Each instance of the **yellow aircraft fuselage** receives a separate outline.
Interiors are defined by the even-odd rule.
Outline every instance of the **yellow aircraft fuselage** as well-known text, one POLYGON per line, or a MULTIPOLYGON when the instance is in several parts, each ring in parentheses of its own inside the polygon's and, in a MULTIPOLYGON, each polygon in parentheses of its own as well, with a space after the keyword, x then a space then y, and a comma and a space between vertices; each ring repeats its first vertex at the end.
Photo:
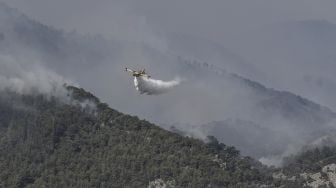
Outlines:
POLYGON ((133 76, 136 77, 140 77, 145 76, 149 78, 151 77, 145 73, 145 69, 140 71, 135 71, 131 69, 127 68, 125 68, 125 71, 132 73, 133 76))

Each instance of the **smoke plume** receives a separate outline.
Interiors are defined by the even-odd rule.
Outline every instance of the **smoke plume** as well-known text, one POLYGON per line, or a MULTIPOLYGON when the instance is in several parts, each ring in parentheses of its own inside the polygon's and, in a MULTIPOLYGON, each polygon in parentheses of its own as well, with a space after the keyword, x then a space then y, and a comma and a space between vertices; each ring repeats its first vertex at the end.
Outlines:
POLYGON ((165 93, 169 91, 176 86, 180 84, 179 78, 171 81, 167 81, 157 80, 149 78, 143 77, 134 77, 134 84, 136 89, 142 94, 153 95, 157 95, 165 93))
POLYGON ((0 68, 1 66, 0 75, 0 91, 9 90, 21 94, 43 94, 47 96, 62 97, 66 96, 67 92, 63 86, 63 84, 67 83, 72 85, 76 84, 65 79, 61 76, 54 72, 43 67, 40 63, 30 62, 23 62, 9 55, 0 55, 0 68))

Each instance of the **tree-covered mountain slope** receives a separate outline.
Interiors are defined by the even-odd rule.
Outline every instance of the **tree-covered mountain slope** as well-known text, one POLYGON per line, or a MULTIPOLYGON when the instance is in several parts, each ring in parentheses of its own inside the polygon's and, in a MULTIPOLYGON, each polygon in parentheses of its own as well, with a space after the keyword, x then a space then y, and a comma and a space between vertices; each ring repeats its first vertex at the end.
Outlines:
POLYGON ((183 137, 160 128, 146 121, 116 111, 110 108, 91 94, 74 87, 67 87, 69 94, 68 99, 63 99, 41 95, 22 95, 8 91, 0 93, 0 187, 145 187, 162 183, 175 187, 259 187, 263 184, 271 184, 272 178, 261 170, 261 165, 250 158, 243 158, 235 148, 218 143, 215 138, 210 137, 210 142, 206 144, 199 140, 183 137))
POLYGON ((322 146, 324 147, 308 148, 296 155, 291 156, 286 158, 285 163, 283 167, 275 170, 273 173, 273 177, 275 181, 290 181, 295 182, 302 187, 309 187, 318 188, 322 187, 327 188, 334 188, 336 185, 336 150, 335 146, 322 146))

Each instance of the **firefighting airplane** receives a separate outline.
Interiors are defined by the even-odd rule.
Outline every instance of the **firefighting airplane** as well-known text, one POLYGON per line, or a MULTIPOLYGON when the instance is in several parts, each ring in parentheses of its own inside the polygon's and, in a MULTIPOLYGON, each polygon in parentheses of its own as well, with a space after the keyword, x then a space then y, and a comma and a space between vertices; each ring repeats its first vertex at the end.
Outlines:
POLYGON ((138 71, 133 70, 128 68, 125 68, 125 71, 132 73, 133 76, 136 77, 145 77, 150 78, 150 77, 147 73, 146 75, 145 69, 138 71))

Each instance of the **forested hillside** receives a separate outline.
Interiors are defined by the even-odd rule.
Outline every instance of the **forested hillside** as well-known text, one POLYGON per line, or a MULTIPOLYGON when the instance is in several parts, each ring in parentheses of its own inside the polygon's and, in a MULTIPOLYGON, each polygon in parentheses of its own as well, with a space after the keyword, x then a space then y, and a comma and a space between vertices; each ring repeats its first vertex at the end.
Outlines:
POLYGON ((284 168, 274 168, 266 167, 250 157, 243 157, 234 147, 219 143, 215 137, 208 135, 208 142, 182 136, 165 130, 144 120, 124 114, 112 109, 93 95, 82 89, 66 85, 67 96, 61 97, 55 97, 39 94, 22 95, 11 91, 2 91, 0 97, 0 187, 160 187, 164 186, 169 187, 263 187, 267 188, 276 187, 316 187, 320 186, 332 187, 336 182, 333 178, 336 174, 335 159, 336 153, 334 148, 326 147, 319 149, 307 150, 299 155, 287 158, 284 168))
POLYGON ((250 158, 243 158, 235 148, 221 144, 213 137, 209 137, 209 143, 206 144, 199 140, 184 137, 164 130, 146 121, 116 111, 110 108, 91 94, 74 87, 67 87, 70 99, 62 99, 40 95, 21 95, 9 91, 1 93, 0 100, 0 187, 145 187, 162 183, 174 187, 258 187, 262 184, 271 184, 272 178, 261 170, 262 166, 250 158))

